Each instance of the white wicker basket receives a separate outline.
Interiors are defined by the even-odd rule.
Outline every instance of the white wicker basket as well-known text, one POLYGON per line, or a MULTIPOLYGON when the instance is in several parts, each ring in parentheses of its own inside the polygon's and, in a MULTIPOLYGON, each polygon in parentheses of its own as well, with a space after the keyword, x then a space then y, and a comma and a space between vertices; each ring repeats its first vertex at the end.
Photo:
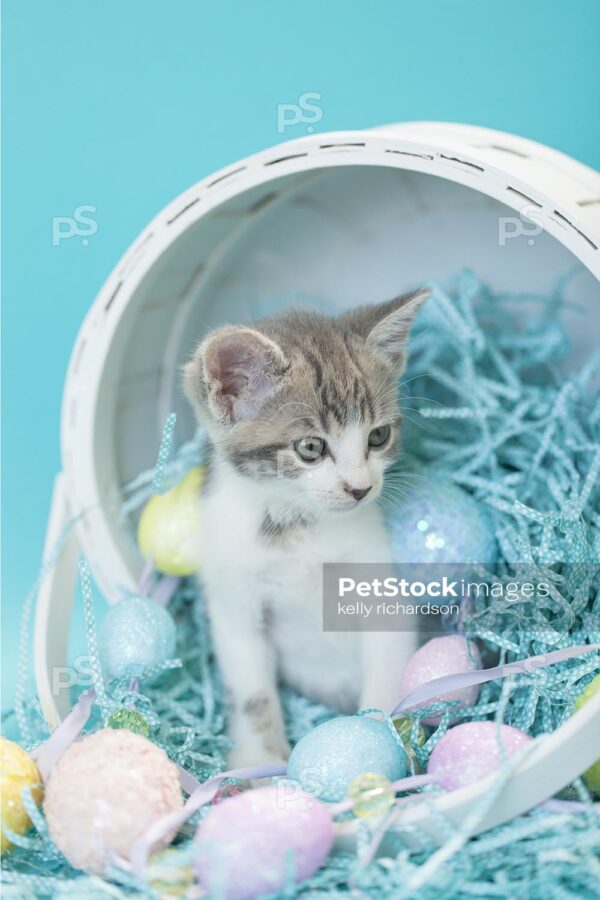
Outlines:
MULTIPOLYGON (((74 349, 65 386, 62 422, 62 471, 57 480, 46 545, 50 549, 66 521, 82 510, 88 510, 40 591, 35 624, 35 661, 39 698, 48 721, 54 726, 69 707, 68 691, 53 684, 53 672, 65 665, 77 556, 83 551, 108 601, 116 600, 121 586, 135 587, 142 561, 120 512, 122 484, 153 464, 166 415, 177 410, 179 439, 190 433, 192 424, 178 386, 178 367, 205 329, 222 321, 234 321, 250 314, 249 297, 259 300, 293 291, 313 294, 340 308, 387 298, 426 279, 446 276, 467 265, 498 289, 545 290, 577 259, 586 267, 572 286, 586 314, 570 321, 577 358, 597 344, 600 327, 600 175, 563 154, 519 137, 476 127, 441 123, 409 123, 372 130, 316 134, 266 150, 206 178, 177 198, 148 225, 111 274, 87 315, 74 349)), ((559 731, 540 742, 480 827, 485 828, 528 808, 575 777, 592 762, 600 740, 600 695, 559 731)), ((458 821, 486 787, 479 783, 439 802, 458 821)), ((409 813, 436 834, 427 810, 409 813)))

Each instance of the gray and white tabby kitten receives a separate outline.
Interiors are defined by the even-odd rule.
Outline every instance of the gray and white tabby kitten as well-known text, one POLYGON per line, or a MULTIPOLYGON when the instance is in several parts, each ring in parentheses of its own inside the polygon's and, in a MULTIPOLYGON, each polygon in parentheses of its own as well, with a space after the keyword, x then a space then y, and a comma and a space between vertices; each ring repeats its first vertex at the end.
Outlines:
POLYGON ((369 707, 389 709, 396 703, 400 673, 417 644, 415 632, 365 633, 327 633, 322 630, 322 569, 324 562, 391 562, 391 554, 377 498, 382 489, 386 470, 397 456, 401 424, 396 385, 405 364, 405 347, 412 318, 429 292, 420 290, 378 305, 366 306, 336 318, 305 312, 294 312, 250 326, 227 326, 214 330, 202 341, 184 370, 184 388, 201 424, 206 427, 212 445, 209 475, 202 492, 198 560, 199 577, 205 589, 215 650, 230 699, 230 736, 235 744, 229 760, 232 766, 284 761, 289 752, 277 688, 279 682, 345 713, 369 707))

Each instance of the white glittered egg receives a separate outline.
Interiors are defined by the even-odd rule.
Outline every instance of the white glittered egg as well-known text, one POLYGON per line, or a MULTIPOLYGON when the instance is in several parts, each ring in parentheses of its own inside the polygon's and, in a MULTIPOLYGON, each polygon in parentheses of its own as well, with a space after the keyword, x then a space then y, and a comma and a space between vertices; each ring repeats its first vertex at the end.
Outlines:
POLYGON ((183 803, 176 766, 159 747, 140 735, 126 730, 103 729, 71 745, 63 754, 53 768, 46 786, 44 809, 51 839, 74 867, 90 873, 102 873, 111 860, 111 851, 127 859, 133 845, 149 826, 165 815, 180 809, 183 803))

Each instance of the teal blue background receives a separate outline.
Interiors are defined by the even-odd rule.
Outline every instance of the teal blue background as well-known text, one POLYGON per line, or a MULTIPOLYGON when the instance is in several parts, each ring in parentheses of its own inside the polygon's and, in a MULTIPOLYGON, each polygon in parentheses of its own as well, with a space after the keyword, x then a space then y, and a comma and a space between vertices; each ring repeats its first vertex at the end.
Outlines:
POLYGON ((515 132, 559 148, 593 166, 600 167, 600 55, 600 3, 596 0, 431 0, 419 3, 384 0, 362 4, 339 0, 305 0, 301 5, 272 0, 208 3, 189 0, 104 0, 94 3, 77 0, 6 0, 3 5, 3 403, 2 588, 4 708, 10 704, 14 688, 17 628, 21 607, 39 567, 53 478, 60 466, 58 434, 62 387, 69 354, 83 316, 116 261, 150 218, 180 191, 217 168, 264 147, 305 133, 305 124, 277 134, 277 103, 294 103, 304 92, 320 92, 323 115, 317 131, 367 127, 394 121, 420 119, 462 121, 515 132), (86 247, 77 237, 52 245, 52 216, 68 216, 82 204, 95 206, 98 228, 86 247))

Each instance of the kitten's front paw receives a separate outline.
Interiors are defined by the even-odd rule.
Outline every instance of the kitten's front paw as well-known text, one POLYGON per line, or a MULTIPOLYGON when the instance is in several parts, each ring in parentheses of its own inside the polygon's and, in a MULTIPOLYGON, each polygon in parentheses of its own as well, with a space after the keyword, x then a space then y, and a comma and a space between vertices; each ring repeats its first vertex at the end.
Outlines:
POLYGON ((229 755, 229 763, 236 767, 271 765, 285 765, 290 752, 290 748, 286 737, 283 717, 276 693, 265 690, 254 693, 238 704, 229 723, 229 733, 235 743, 229 755))

